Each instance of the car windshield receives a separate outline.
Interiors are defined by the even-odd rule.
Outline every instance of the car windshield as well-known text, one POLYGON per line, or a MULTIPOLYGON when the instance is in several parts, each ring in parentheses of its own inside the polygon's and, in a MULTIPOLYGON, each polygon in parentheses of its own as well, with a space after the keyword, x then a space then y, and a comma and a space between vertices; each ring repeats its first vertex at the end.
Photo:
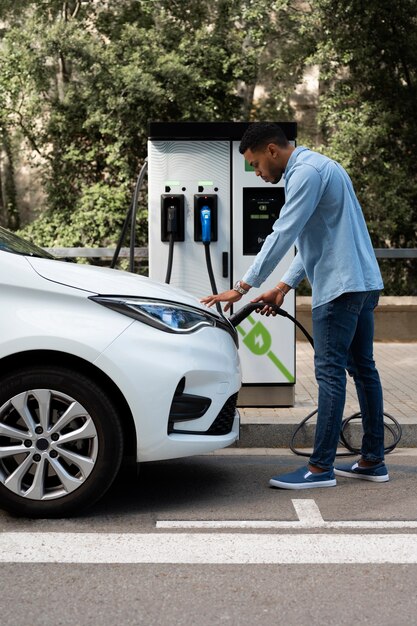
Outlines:
POLYGON ((5 251, 11 253, 27 256, 53 259, 53 256, 41 248, 23 239, 9 231, 1 227, 0 228, 0 251, 5 251))

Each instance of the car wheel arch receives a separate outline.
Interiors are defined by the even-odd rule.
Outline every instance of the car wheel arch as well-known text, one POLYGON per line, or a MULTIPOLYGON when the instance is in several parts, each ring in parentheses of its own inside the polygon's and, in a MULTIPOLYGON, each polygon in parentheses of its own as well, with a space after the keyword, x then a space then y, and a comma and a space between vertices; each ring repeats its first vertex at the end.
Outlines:
POLYGON ((111 398, 119 414, 124 436, 124 457, 131 460, 136 459, 137 449, 137 435, 132 412, 121 390, 108 375, 95 365, 75 355, 57 351, 45 350, 36 350, 32 351, 26 351, 7 356, 0 360, 0 377, 4 374, 9 375, 23 367, 31 367, 54 366, 72 368, 88 377, 104 389, 111 398))

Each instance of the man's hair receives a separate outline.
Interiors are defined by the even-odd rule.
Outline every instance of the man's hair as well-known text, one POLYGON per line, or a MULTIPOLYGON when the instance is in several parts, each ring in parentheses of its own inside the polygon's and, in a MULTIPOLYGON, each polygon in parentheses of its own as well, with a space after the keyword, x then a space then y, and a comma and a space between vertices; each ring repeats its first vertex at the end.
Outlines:
POLYGON ((239 148, 240 153, 243 154, 248 149, 253 151, 265 148, 269 143, 273 143, 282 148, 286 148, 289 144, 288 140, 284 133, 278 124, 272 123, 257 122, 250 125, 242 137, 239 148))

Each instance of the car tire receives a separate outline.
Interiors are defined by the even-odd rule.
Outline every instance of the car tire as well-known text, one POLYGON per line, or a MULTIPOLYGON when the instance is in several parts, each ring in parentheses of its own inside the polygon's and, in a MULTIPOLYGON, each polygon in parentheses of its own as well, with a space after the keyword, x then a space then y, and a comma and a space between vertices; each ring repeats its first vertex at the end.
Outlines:
POLYGON ((116 477, 123 456, 123 434, 119 417, 113 402, 105 391, 92 379, 69 368, 40 366, 20 369, 0 379, 0 507, 14 514, 30 517, 66 517, 78 513, 101 498, 116 477))

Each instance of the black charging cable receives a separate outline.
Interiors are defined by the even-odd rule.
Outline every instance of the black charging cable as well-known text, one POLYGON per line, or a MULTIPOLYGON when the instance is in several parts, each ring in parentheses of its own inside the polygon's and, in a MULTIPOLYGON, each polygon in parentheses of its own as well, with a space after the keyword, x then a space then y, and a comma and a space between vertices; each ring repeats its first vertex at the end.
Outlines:
POLYGON ((165 279, 165 283, 168 284, 170 283, 173 263, 174 243, 174 233, 170 231, 169 236, 169 243, 168 256, 167 269, 165 279))
POLYGON ((129 271, 134 273, 134 253, 136 233, 136 220, 139 196, 148 165, 148 158, 146 157, 139 173, 136 183, 132 201, 127 214, 125 218, 121 233, 110 265, 111 268, 115 268, 125 238, 130 221, 131 227, 130 245, 129 266, 129 271))
MULTIPOLYGON (((205 256, 206 264, 210 282, 212 293, 216 296, 218 293, 213 270, 212 266, 210 250, 210 242, 204 242, 205 256)), ((216 308, 219 314, 224 318, 224 314, 222 310, 220 302, 216 302, 216 308)))
POLYGON ((244 306, 235 313, 229 317, 229 320, 235 328, 237 326, 251 313, 256 310, 260 310, 267 306, 271 308, 275 313, 277 315, 289 318, 303 333, 313 348, 314 348, 314 342, 312 337, 296 318, 280 307, 263 302, 259 302, 255 303, 250 303, 244 306))
POLYGON ((166 228, 168 236, 169 244, 167 270, 165 279, 165 283, 170 284, 173 263, 174 245, 175 238, 174 236, 178 230, 178 214, 176 206, 172 205, 167 208, 167 224, 166 228))
MULTIPOLYGON (((210 244, 212 235, 211 230, 211 223, 212 211, 206 204, 200 209, 201 231, 201 239, 204 246, 206 265, 209 277, 212 294, 217 295, 218 293, 211 261, 210 244)), ((216 308, 219 314, 223 317, 225 317, 219 302, 216 302, 216 308)))
MULTIPOLYGON (((263 302, 259 302, 248 304, 229 317, 229 322, 236 328, 248 315, 254 311, 259 311, 266 306, 270 307, 277 315, 289 318, 303 333, 314 350, 314 340, 302 324, 286 311, 280 307, 263 302)), ((347 429, 351 421, 363 418, 360 411, 342 420, 339 442, 348 451, 336 453, 336 456, 349 456, 361 454, 361 449, 354 446, 347 441, 347 429)), ((384 422, 384 427, 389 431, 394 441, 384 449, 385 454, 392 452, 398 444, 402 436, 402 428, 398 421, 390 414, 384 412, 383 416, 391 420, 392 424, 384 422)), ((297 435, 308 421, 317 414, 318 409, 316 409, 307 415, 297 426, 292 435, 289 446, 292 452, 299 456, 310 457, 312 453, 307 453, 300 450, 295 447, 295 440, 297 435)))

